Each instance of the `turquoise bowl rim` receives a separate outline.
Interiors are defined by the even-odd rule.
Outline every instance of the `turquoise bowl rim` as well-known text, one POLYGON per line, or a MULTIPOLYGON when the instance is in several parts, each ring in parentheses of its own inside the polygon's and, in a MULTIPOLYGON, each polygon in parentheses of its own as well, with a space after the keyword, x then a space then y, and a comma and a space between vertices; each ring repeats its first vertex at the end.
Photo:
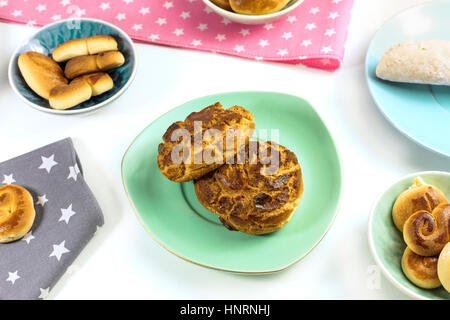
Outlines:
POLYGON ((64 19, 48 24, 41 28, 40 28, 17 47, 14 51, 10 58, 8 69, 8 77, 10 85, 14 92, 28 105, 40 111, 55 114, 66 115, 83 113, 92 111, 102 107, 116 99, 126 91, 131 84, 135 77, 137 69, 137 57, 134 43, 127 33, 115 25, 99 19, 89 18, 67 18, 69 19, 64 19), (109 98, 92 106, 83 109, 69 110, 71 109, 63 110, 59 110, 43 107, 30 101, 23 96, 17 88, 12 76, 13 72, 13 66, 15 58, 21 47, 27 43, 35 37, 37 33, 59 24, 60 24, 75 20, 80 21, 86 21, 93 22, 105 25, 115 30, 125 39, 129 42, 131 50, 130 54, 134 57, 134 62, 132 72, 129 78, 125 84, 119 91, 109 98))
POLYGON ((422 171, 409 174, 398 179, 392 183, 379 194, 373 204, 371 208, 368 220, 368 241, 371 253, 377 264, 380 268, 385 276, 399 289, 404 293, 413 298, 421 300, 431 300, 431 299, 422 295, 416 293, 412 291, 406 287, 393 276, 384 266, 376 251, 375 246, 372 240, 373 238, 373 219, 375 210, 386 191, 395 185, 407 179, 411 179, 423 175, 428 174, 432 174, 450 176, 450 172, 440 171, 422 171))
POLYGON ((394 128, 395 128, 407 138, 428 150, 441 155, 448 157, 450 157, 450 153, 443 151, 437 149, 423 142, 418 138, 399 127, 397 124, 381 107, 382 101, 381 103, 378 99, 372 88, 369 73, 369 54, 372 48, 375 39, 382 31, 384 25, 388 23, 410 10, 417 8, 426 6, 431 4, 440 3, 446 3, 446 0, 436 0, 410 6, 396 13, 386 20, 378 30, 374 34, 371 38, 366 54, 364 63, 365 73, 365 78, 368 89, 372 98, 381 114, 389 121, 394 128))

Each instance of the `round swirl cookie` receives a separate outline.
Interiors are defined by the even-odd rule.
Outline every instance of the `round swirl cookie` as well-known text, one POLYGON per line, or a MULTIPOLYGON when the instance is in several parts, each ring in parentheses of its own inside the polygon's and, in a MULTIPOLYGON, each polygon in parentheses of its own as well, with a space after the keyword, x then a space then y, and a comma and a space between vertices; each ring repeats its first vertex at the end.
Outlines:
POLYGON ((198 112, 193 112, 183 121, 177 121, 169 127, 163 136, 163 143, 159 144, 157 160, 159 169, 164 176, 175 182, 184 182, 196 179, 226 163, 227 159, 235 156, 238 150, 248 142, 253 133, 255 127, 253 115, 243 107, 233 106, 225 110, 219 102, 198 112))
POLYGON ((17 240, 23 237, 31 228, 35 218, 35 213, 32 196, 25 188, 15 185, 6 185, 0 187, 0 243, 5 243, 17 240))
POLYGON ((438 256, 425 257, 415 254, 411 249, 407 247, 404 252, 401 263, 402 269, 406 277, 413 283, 417 286, 421 288, 428 289, 432 289, 441 286, 441 283, 438 276, 438 256))
POLYGON ((290 220, 295 208, 299 205, 303 190, 303 185, 301 169, 295 154, 283 146, 270 142, 250 141, 246 148, 248 152, 240 152, 233 163, 227 163, 216 170, 194 181, 195 191, 199 202, 208 210, 218 215, 224 226, 231 230, 236 230, 250 234, 264 234, 273 232, 285 226, 290 220))

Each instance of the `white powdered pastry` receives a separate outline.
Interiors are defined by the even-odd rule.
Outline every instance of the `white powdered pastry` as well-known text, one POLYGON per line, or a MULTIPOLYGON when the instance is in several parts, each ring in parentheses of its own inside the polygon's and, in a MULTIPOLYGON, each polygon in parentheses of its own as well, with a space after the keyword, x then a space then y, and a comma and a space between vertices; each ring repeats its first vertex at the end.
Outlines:
POLYGON ((376 70, 376 75, 382 79, 397 82, 401 82, 440 85, 450 85, 450 41, 435 39, 431 40, 424 40, 417 42, 410 41, 398 44, 392 47, 384 54, 379 63, 376 70))

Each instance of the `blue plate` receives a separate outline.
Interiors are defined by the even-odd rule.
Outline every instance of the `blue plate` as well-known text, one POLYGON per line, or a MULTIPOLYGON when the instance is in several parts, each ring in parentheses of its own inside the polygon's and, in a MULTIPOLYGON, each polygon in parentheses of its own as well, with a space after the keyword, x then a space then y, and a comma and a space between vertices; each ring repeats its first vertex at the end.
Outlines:
POLYGON ((85 112, 100 108, 120 96, 128 87, 134 78, 136 70, 136 58, 134 44, 127 34, 117 27, 109 23, 95 19, 83 18, 62 20, 48 25, 42 28, 15 51, 10 60, 8 74, 10 83, 14 91, 29 105, 39 110, 52 113, 63 114, 72 114, 85 112), (59 45, 69 40, 103 34, 110 35, 115 38, 118 43, 118 48, 125 57, 125 63, 120 67, 108 72, 114 83, 113 89, 101 95, 93 97, 89 100, 67 110, 56 110, 51 108, 47 100, 40 97, 29 88, 22 76, 18 67, 17 60, 21 53, 29 51, 35 51, 46 54, 50 56, 54 49, 59 45))
POLYGON ((432 39, 450 40, 450 1, 433 1, 407 9, 387 21, 374 36, 369 47, 366 59, 366 78, 370 92, 380 110, 395 127, 413 140, 429 149, 450 157, 450 87, 388 82, 377 78, 375 74, 376 67, 384 52, 395 44, 410 40, 414 41, 432 39))

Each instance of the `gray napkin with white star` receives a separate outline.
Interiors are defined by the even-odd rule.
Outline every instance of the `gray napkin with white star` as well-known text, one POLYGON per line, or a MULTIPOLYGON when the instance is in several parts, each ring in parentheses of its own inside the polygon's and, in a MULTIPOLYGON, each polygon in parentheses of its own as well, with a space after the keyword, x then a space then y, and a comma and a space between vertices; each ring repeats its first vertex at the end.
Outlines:
POLYGON ((0 185, 9 184, 16 184, 24 187, 33 195, 36 217, 32 228, 25 237, 12 243, 0 244, 0 299, 43 299, 71 264, 99 228, 104 222, 102 212, 94 196, 83 178, 82 168, 78 158, 71 139, 67 138, 18 157, 11 159, 0 164, 0 185))

